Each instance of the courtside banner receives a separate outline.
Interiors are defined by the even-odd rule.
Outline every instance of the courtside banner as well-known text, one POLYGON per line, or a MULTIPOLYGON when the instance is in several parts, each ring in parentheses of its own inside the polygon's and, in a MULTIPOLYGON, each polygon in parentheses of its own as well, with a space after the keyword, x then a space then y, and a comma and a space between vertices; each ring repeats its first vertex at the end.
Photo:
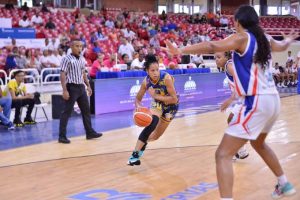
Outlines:
POLYGON ((29 28, 0 28, 0 38, 13 38, 18 39, 16 38, 23 39, 32 39, 36 37, 36 33, 35 29, 29 28))
MULTIPOLYGON (((137 77, 135 78, 105 79, 98 79, 94 80, 95 113, 96 115, 100 114, 130 110, 134 110, 134 103, 136 95, 140 88, 144 77, 137 77)), ((174 75, 175 79, 175 88, 179 96, 180 102, 198 101, 211 98, 223 97, 224 96, 229 96, 231 93, 230 89, 223 84, 225 77, 225 73, 209 73, 207 74, 194 74, 174 75)), ((143 106, 149 107, 152 98, 146 93, 143 99, 143 106)))

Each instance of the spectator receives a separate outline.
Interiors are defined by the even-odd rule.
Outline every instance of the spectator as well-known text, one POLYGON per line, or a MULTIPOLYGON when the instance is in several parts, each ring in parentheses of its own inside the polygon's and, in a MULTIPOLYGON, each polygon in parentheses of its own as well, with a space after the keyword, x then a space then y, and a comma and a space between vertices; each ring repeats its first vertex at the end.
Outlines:
POLYGON ((2 124, 8 128, 8 130, 13 130, 15 129, 14 124, 10 121, 10 117, 11 109, 12 99, 9 97, 4 97, 1 87, 0 88, 0 118, 1 124, 2 124))
POLYGON ((41 9, 42 10, 40 11, 45 13, 46 12, 50 12, 46 6, 46 4, 43 4, 41 9))
MULTIPOLYGON (((62 57, 63 56, 60 56, 57 49, 54 49, 52 54, 49 55, 51 66, 53 68, 59 68, 61 63, 62 57)), ((54 71, 58 74, 60 72, 58 71, 54 71)))
POLYGON ((198 69, 200 65, 204 64, 203 58, 202 55, 196 54, 198 55, 193 55, 191 60, 193 64, 194 63, 197 67, 198 69))
POLYGON ((147 29, 149 24, 148 23, 145 19, 143 19, 140 26, 141 26, 142 29, 147 29))
POLYGON ((18 47, 14 47, 12 50, 12 52, 8 54, 7 58, 6 59, 5 69, 8 74, 11 70, 12 70, 17 68, 16 57, 17 55, 18 57, 18 47))
POLYGON ((93 62, 90 72, 90 77, 94 79, 96 78, 96 75, 99 70, 100 72, 102 67, 103 69, 104 65, 104 54, 100 53, 99 53, 96 60, 93 62))
POLYGON ((62 40, 59 46, 60 50, 61 48, 66 54, 70 46, 69 45, 66 40, 62 40))
POLYGON ((6 3, 5 5, 5 9, 9 10, 13 10, 14 9, 14 5, 11 3, 6 3))
POLYGON ((158 37, 159 36, 155 35, 150 39, 149 44, 156 49, 159 49, 160 47, 160 40, 159 42, 158 37))
POLYGON ((127 70, 130 70, 131 66, 131 61, 130 63, 129 56, 127 54, 123 54, 122 56, 122 60, 119 62, 122 64, 126 64, 127 66, 127 70))
POLYGON ((135 32, 134 32, 131 30, 125 25, 123 25, 123 29, 121 29, 122 32, 124 37, 126 38, 130 41, 135 38, 135 34, 136 36, 135 32))
POLYGON ((93 46, 94 44, 94 46, 92 50, 94 53, 98 54, 102 52, 102 49, 99 47, 97 42, 94 42, 93 46))
POLYGON ((202 24, 206 24, 207 23, 207 19, 206 15, 202 15, 200 22, 202 24))
POLYGON ((26 59, 25 68, 28 68, 39 69, 40 66, 38 65, 40 64, 36 57, 33 54, 32 56, 32 51, 29 49, 27 49, 25 53, 26 59))
POLYGON ((96 32, 92 32, 91 35, 91 37, 90 42, 93 43, 97 42, 98 39, 97 34, 96 32))
POLYGON ((149 18, 148 13, 144 13, 143 17, 142 18, 142 22, 143 20, 147 23, 149 23, 150 19, 149 18))
POLYGON ((124 25, 125 20, 124 16, 122 12, 119 12, 116 18, 116 26, 117 28, 121 28, 122 26, 123 23, 124 25))
POLYGON ((29 11, 29 6, 28 8, 27 3, 26 1, 23 5, 22 7, 21 5, 21 10, 25 11, 29 11))
POLYGON ((204 33, 204 34, 200 36, 202 42, 207 41, 211 41, 211 39, 207 32, 204 33))
POLYGON ((31 19, 31 24, 34 25, 38 25, 42 26, 43 24, 43 20, 39 15, 37 11, 36 13, 31 19))
POLYGON ((123 15, 126 20, 129 16, 129 12, 127 8, 124 8, 123 15))
POLYGON ((175 23, 171 22, 168 24, 168 27, 169 31, 172 30, 176 30, 177 29, 177 25, 175 23))
POLYGON ((161 32, 164 33, 168 33, 169 30, 166 20, 161 28, 161 32))
POLYGON ((79 40, 82 42, 83 46, 84 49, 87 45, 86 40, 83 34, 80 34, 79 40))
POLYGON ((232 29, 230 24, 228 24, 228 25, 225 29, 225 34, 229 35, 234 33, 232 29))
POLYGON ((160 14, 160 19, 164 21, 167 20, 167 15, 165 11, 166 10, 163 10, 161 16, 160 14))
POLYGON ((21 50, 19 50, 18 54, 15 58, 17 66, 17 68, 22 69, 24 69, 26 65, 26 63, 25 50, 23 49, 21 50))
POLYGON ((199 14, 196 14, 196 16, 194 20, 195 24, 197 24, 201 23, 201 19, 199 14))
POLYGON ((108 39, 109 38, 102 33, 102 29, 100 28, 98 28, 98 30, 96 34, 96 39, 100 41, 104 41, 108 39))
POLYGON ((50 43, 48 38, 45 38, 45 42, 44 40, 45 44, 44 43, 45 48, 44 46, 43 50, 48 49, 46 50, 50 49, 50 43))
POLYGON ((293 66, 293 62, 292 60, 286 63, 286 70, 288 77, 288 81, 286 85, 289 87, 296 86, 295 84, 297 77, 297 68, 296 70, 293 66))
POLYGON ((221 27, 227 27, 229 23, 228 18, 224 16, 223 15, 220 19, 220 23, 221 27))
MULTIPOLYGON (((190 55, 182 55, 181 58, 181 63, 184 64, 189 64, 190 62, 190 55)), ((181 46, 180 47, 180 48, 188 46, 190 46, 190 44, 187 39, 185 40, 184 40, 181 46)))
POLYGON ((273 78, 277 87, 282 87, 282 84, 283 78, 280 72, 278 62, 274 63, 276 64, 270 69, 272 70, 270 70, 273 76, 273 78))
POLYGON ((56 39, 57 38, 52 38, 50 43, 48 44, 47 48, 53 51, 58 49, 59 45, 59 44, 56 39))
POLYGON ((62 48, 58 48, 58 53, 61 58, 62 59, 65 55, 65 53, 63 49, 62 48))
POLYGON ((105 26, 108 28, 112 28, 111 29, 115 27, 114 22, 111 17, 105 22, 105 26))
POLYGON ((76 25, 74 21, 70 26, 70 33, 74 31, 74 33, 76 29, 76 25))
MULTIPOLYGON (((10 80, 8 84, 7 85, 8 91, 9 91, 12 98, 12 108, 15 108, 15 115, 13 123, 18 127, 23 127, 25 123, 26 124, 36 124, 36 122, 32 119, 31 114, 34 107, 34 95, 32 94, 27 93, 26 88, 24 84, 24 80, 25 74, 23 71, 19 70, 14 73, 14 79, 10 80), (25 107, 23 106, 28 106, 26 116, 23 123, 21 120, 20 112, 22 107, 25 107)), ((7 97, 8 94, 3 95, 7 97)))
POLYGON ((49 51, 50 50, 46 49, 44 50, 43 51, 43 56, 41 56, 39 61, 41 65, 41 69, 47 68, 51 68, 51 66, 52 68, 50 59, 49 55, 49 51))
POLYGON ((45 28, 48 29, 55 29, 56 27, 54 23, 52 22, 52 18, 50 17, 48 22, 46 23, 45 28))
POLYGON ((19 20, 19 26, 25 28, 29 28, 30 26, 30 22, 25 14, 22 18, 22 19, 19 20))
POLYGON ((119 48, 118 52, 120 56, 124 54, 127 54, 129 56, 129 60, 132 61, 133 59, 132 60, 132 55, 134 51, 134 50, 133 46, 129 43, 128 42, 125 38, 121 38, 121 43, 122 43, 119 47, 119 48))
POLYGON ((177 59, 172 56, 174 55, 168 54, 168 57, 164 59, 163 65, 164 64, 166 66, 168 66, 166 67, 170 69, 174 69, 178 68, 178 61, 177 59))
MULTIPOLYGON (((5 70, 5 64, 7 56, 6 56, 4 52, 3 54, 3 51, 0 47, 0 68, 1 70, 5 70)), ((0 73, 0 79, 3 77, 0 73)))
POLYGON ((293 62, 294 61, 294 57, 291 55, 291 51, 288 51, 288 55, 286 63, 287 62, 293 62))
POLYGON ((138 58, 134 59, 131 64, 131 70, 143 70, 144 68, 144 62, 145 62, 144 58, 144 54, 142 50, 140 50, 138 54, 138 58))
POLYGON ((116 56, 113 54, 111 54, 109 59, 105 60, 103 64, 104 64, 104 67, 110 68, 114 68, 113 67, 116 63, 116 56))
POLYGON ((191 38, 191 44, 196 44, 201 42, 202 41, 200 36, 199 35, 199 34, 196 30, 191 38))

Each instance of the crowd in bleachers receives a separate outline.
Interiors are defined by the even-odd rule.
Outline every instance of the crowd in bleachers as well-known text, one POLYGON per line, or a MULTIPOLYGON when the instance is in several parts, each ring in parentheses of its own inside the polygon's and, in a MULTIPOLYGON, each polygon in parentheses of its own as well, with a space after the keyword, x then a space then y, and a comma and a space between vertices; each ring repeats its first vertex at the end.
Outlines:
POLYGON ((26 49, 23 47, 18 47, 13 39, 11 46, 1 50, 1 59, 0 68, 5 69, 7 71, 17 68, 21 69, 34 67, 39 70, 50 67, 58 67, 57 64, 61 57, 70 52, 70 41, 74 38, 80 38, 84 45, 84 51, 82 52, 85 57, 92 76, 95 77, 95 71, 102 71, 120 70, 111 68, 117 63, 128 65, 127 69, 137 70, 141 68, 142 59, 145 54, 152 53, 158 55, 162 68, 176 68, 178 63, 181 63, 181 58, 174 58, 160 51, 160 46, 164 45, 164 40, 169 39, 175 44, 179 46, 192 44, 203 41, 216 40, 226 37, 230 32, 218 28, 217 20, 213 20, 210 16, 201 18, 204 20, 198 20, 199 15, 195 16, 181 15, 168 15, 164 12, 161 16, 151 12, 146 13, 123 11, 109 11, 103 10, 99 12, 91 13, 87 16, 80 13, 78 9, 73 12, 67 12, 62 10, 50 9, 44 6, 40 9, 36 8, 28 8, 25 3, 21 8, 0 9, 0 17, 5 17, 12 18, 13 27, 35 28, 37 38, 46 38, 44 49, 26 49))
POLYGON ((288 54, 287 59, 284 66, 278 64, 280 63, 276 62, 272 69, 273 78, 277 87, 283 88, 290 87, 296 87, 298 83, 298 69, 300 66, 300 50, 298 53, 296 58, 293 57, 291 51, 288 51, 288 54))
MULTIPOLYGON (((175 46, 186 46, 204 41, 219 40, 233 33, 233 18, 229 15, 222 15, 219 11, 215 14, 211 13, 198 14, 194 15, 178 14, 166 14, 164 11, 161 15, 151 12, 144 13, 140 12, 130 12, 127 10, 102 10, 98 12, 91 12, 87 15, 80 13, 79 9, 69 12, 52 8, 48 8, 44 5, 40 8, 30 8, 25 4, 20 8, 0 8, 0 17, 12 18, 13 27, 35 28, 37 38, 45 38, 45 44, 44 48, 38 49, 26 49, 17 45, 13 38, 11 45, 0 50, 0 69, 4 69, 8 72, 13 69, 35 68, 40 71, 45 68, 58 68, 61 59, 65 55, 71 52, 70 47, 70 41, 75 38, 80 38, 84 45, 84 49, 82 52, 86 59, 88 70, 93 78, 96 76, 97 71, 117 71, 121 68, 115 68, 116 64, 128 65, 121 70, 140 70, 143 68, 144 56, 149 53, 157 55, 161 69, 171 68, 170 69, 178 68, 180 63, 191 64, 187 67, 194 67, 203 66, 203 60, 200 55, 176 57, 168 55, 160 50, 160 46, 164 46, 165 39, 169 39, 175 46)), ((300 21, 293 17, 275 17, 271 18, 265 17, 260 19, 263 27, 269 27, 271 23, 273 28, 279 27, 283 28, 287 27, 294 28, 300 25, 300 21)), ((55 73, 58 71, 54 69, 51 73, 55 73)))

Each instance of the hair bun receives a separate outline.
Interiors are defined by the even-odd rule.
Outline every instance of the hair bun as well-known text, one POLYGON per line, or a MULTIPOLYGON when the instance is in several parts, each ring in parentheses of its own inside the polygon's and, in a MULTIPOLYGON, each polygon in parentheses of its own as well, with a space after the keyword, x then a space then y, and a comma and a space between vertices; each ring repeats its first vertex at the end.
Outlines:
POLYGON ((155 56, 156 55, 151 54, 147 54, 149 55, 146 55, 145 60, 145 62, 150 63, 157 62, 157 60, 155 56))

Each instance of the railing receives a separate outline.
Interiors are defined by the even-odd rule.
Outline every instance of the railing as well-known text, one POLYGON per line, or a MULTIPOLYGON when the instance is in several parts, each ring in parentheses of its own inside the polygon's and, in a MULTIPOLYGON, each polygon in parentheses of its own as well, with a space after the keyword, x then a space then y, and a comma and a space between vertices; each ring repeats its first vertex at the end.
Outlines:
POLYGON ((60 70, 57 68, 45 68, 43 69, 42 69, 40 77, 41 82, 41 86, 49 84, 55 84, 60 83, 60 73, 58 73, 55 72, 60 70), (50 80, 52 78, 58 78, 58 81, 54 81, 50 80))
MULTIPOLYGON (((2 78, 0 78, 0 85, 6 85, 7 84, 7 80, 8 80, 7 73, 5 71, 0 69, 0 75, 2 74, 4 74, 4 82, 3 81, 2 78)), ((1 76, 0 76, 1 77, 1 76)))
POLYGON ((25 72, 26 72, 27 76, 26 74, 25 77, 26 79, 30 79, 31 80, 30 82, 36 85, 40 84, 39 83, 40 76, 38 70, 36 69, 14 69, 10 71, 8 79, 9 80, 13 79, 14 73, 17 71, 21 70, 25 72))

